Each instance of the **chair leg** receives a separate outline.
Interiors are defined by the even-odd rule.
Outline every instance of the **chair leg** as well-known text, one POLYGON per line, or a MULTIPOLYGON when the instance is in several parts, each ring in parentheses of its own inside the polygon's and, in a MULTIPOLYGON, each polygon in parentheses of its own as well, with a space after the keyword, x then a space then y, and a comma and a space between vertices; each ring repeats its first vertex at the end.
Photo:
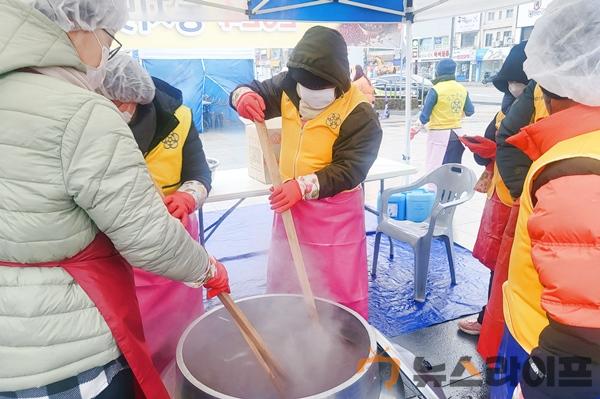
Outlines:
POLYGON ((457 285, 456 279, 455 270, 455 263, 454 244, 452 235, 451 234, 448 236, 441 236, 444 242, 446 249, 448 259, 449 267, 451 278, 451 285, 457 285))
POLYGON ((414 283, 415 297, 415 301, 421 302, 425 302, 428 271, 431 247, 431 237, 427 237, 420 240, 413 248, 415 255, 415 278, 414 283))
POLYGON ((394 259, 394 245, 392 237, 388 237, 390 249, 389 259, 392 260, 394 259))
POLYGON ((378 258, 380 247, 381 235, 382 235, 381 231, 376 233, 373 259, 373 263, 371 272, 371 276, 372 280, 376 279, 377 268, 378 258))

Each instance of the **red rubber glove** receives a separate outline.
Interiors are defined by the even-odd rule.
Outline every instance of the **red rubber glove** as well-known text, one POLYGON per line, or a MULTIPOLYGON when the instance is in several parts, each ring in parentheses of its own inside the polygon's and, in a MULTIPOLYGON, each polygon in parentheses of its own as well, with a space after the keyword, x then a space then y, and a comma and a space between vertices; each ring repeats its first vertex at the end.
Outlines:
POLYGON ((495 160, 496 156, 496 144, 494 141, 481 136, 463 136, 458 138, 466 147, 474 153, 486 159, 495 160))
POLYGON ((260 95, 255 92, 251 91, 244 94, 240 97, 236 106, 238 114, 244 118, 257 122, 264 122, 265 118, 265 112, 266 106, 264 100, 260 95))
POLYGON ((272 193, 269 198, 271 209, 278 213, 282 213, 290 209, 298 202, 303 199, 303 197, 299 183, 295 180, 290 180, 282 184, 271 188, 272 193))
POLYGON ((175 217, 179 219, 186 228, 188 227, 189 223, 189 214, 193 213, 196 209, 196 205, 194 197, 190 194, 183 192, 178 191, 167 196, 164 201, 170 214, 175 217))
POLYGON ((410 140, 413 140, 420 131, 420 129, 414 127, 410 129, 410 140))
POLYGON ((216 260, 212 259, 211 261, 216 268, 216 273, 214 277, 206 282, 204 286, 207 290, 207 299, 212 299, 220 294, 225 292, 230 293, 228 274, 226 269, 224 265, 216 260))

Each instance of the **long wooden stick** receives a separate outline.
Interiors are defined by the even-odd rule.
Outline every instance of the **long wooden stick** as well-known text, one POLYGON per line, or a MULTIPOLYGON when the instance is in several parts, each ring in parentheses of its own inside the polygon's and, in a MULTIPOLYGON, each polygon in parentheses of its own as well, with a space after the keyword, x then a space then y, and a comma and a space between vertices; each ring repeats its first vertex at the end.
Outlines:
POLYGON ((233 300, 229 294, 221 292, 218 296, 225 308, 233 318, 244 338, 255 355, 258 361, 265 370, 269 376, 281 397, 285 397, 287 390, 285 389, 287 379, 282 368, 271 354, 262 338, 245 315, 233 300))
MULTIPOLYGON (((293 260, 304 298, 309 310, 309 314, 313 319, 318 320, 318 315, 313 292, 308 277, 295 226, 291 211, 287 210, 281 214, 290 247, 293 260)), ((273 185, 280 185, 282 181, 274 151, 271 144, 265 123, 256 123, 257 131, 269 175, 273 185)))
MULTIPOLYGON (((236 323, 242 335, 251 349, 260 364, 265 370, 271 379, 281 398, 285 398, 286 393, 285 384, 286 378, 282 368, 275 360, 271 353, 268 349, 264 341, 241 310, 235 303, 229 294, 225 293, 217 295, 225 308, 230 314, 236 323)), ((161 188, 153 178, 157 191, 164 201, 165 196, 161 188)))

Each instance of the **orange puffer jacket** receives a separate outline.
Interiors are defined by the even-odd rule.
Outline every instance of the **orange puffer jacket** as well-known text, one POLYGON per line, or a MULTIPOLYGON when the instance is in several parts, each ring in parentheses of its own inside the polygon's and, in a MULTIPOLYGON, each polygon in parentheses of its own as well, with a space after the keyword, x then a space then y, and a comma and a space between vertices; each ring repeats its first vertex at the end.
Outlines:
POLYGON ((524 186, 514 245, 512 250, 508 281, 504 288, 506 322, 512 334, 527 352, 539 347, 553 353, 569 354, 590 358, 600 364, 600 213, 598 209, 600 202, 600 107, 588 107, 580 105, 555 114, 540 122, 525 128, 507 141, 521 149, 534 161, 524 186))

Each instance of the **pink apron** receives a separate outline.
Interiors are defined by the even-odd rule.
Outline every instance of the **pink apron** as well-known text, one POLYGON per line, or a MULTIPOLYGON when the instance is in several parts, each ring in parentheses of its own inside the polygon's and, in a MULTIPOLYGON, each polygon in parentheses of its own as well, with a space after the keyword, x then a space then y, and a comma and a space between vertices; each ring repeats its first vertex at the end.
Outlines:
MULTIPOLYGON (((325 199, 301 201, 291 209, 311 285, 316 296, 332 300, 353 309, 367 319, 368 315, 368 272, 363 192, 360 188, 325 199)), ((299 293, 300 289, 281 216, 275 214, 267 276, 267 289, 269 293, 299 293)))
MULTIPOLYGON (((187 326, 204 312, 203 301, 203 290, 191 288, 180 282, 177 282, 161 276, 147 272, 138 268, 134 268, 136 291, 146 340, 155 366, 161 375, 175 359, 176 349, 179 338, 187 326)), ((197 241, 198 239, 198 221, 195 213, 190 215, 189 233, 197 241)))

